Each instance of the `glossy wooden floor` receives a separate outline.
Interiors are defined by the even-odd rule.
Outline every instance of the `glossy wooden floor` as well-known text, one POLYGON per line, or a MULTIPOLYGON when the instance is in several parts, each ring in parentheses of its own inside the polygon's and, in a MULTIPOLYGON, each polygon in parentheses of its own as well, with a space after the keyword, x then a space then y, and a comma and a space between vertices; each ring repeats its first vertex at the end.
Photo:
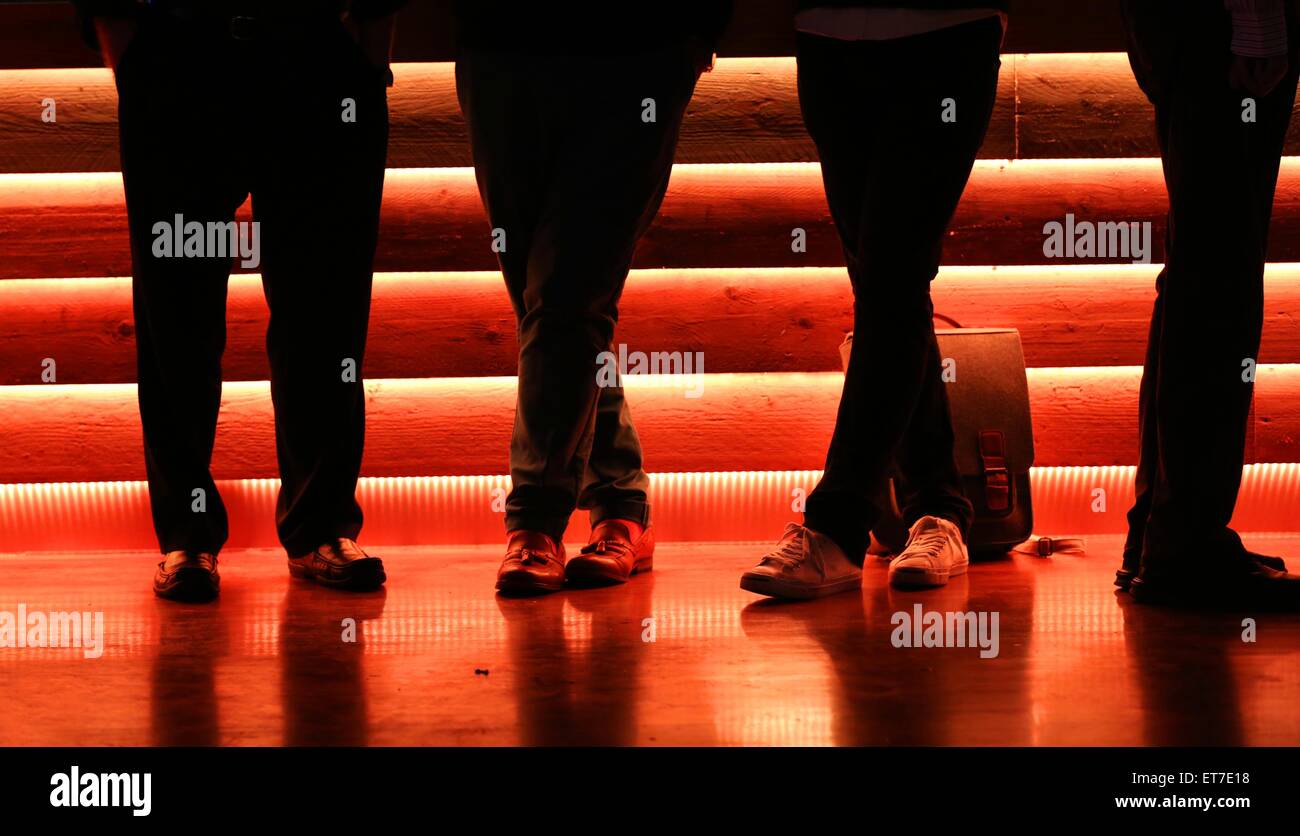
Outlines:
MULTIPOLYGON (((887 589, 883 564, 870 567, 863 592, 802 604, 767 603, 737 588, 738 575, 760 552, 758 545, 663 544, 655 571, 623 587, 524 600, 498 600, 491 592, 498 550, 441 548, 389 550, 390 590, 354 597, 290 581, 276 552, 237 552, 223 556, 223 596, 215 606, 182 605, 154 600, 149 588, 150 559, 125 556, 0 557, 0 610, 103 610, 107 645, 101 659, 86 659, 75 649, 0 649, 0 744, 373 744, 814 744, 1300 744, 1300 616, 1239 613, 1192 613, 1136 606, 1110 586, 1119 540, 1094 536, 1088 558, 1019 558, 980 565, 942 591, 901 593, 887 589), (890 645, 891 615, 920 603, 928 610, 1000 612, 1000 656, 981 660, 977 649, 900 649, 890 645), (1257 617, 1258 642, 1243 644, 1241 620, 1257 617), (358 620, 358 642, 341 641, 347 618, 358 620), (655 642, 642 641, 652 618, 655 642)), ((1300 537, 1247 539, 1264 550, 1300 552, 1300 537)))

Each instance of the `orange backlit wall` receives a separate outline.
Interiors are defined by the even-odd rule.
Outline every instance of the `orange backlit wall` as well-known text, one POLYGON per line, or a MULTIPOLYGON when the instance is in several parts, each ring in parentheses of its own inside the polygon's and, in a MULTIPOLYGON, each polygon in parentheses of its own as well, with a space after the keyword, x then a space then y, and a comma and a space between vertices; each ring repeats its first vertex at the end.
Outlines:
MULTIPOLYGON (((702 80, 688 116, 667 198, 637 254, 623 305, 618 338, 632 349, 704 352, 706 377, 701 398, 633 379, 628 390, 652 474, 659 537, 666 540, 770 539, 792 515, 793 491, 812 489, 831 431, 841 378, 837 347, 851 324, 851 296, 795 93, 793 58, 724 59, 702 80), (808 230, 807 252, 791 251, 790 229, 808 230)), ((1043 256, 1043 224, 1072 213, 1081 219, 1152 221, 1158 263, 1166 199, 1146 104, 1122 54, 1005 56, 997 103, 987 141, 952 226, 934 295, 938 311, 967 327, 1013 326, 1023 335, 1034 420, 1036 530, 1047 535, 1122 532, 1136 457, 1136 397, 1157 264, 1063 263, 1043 256), (1105 490, 1105 510, 1092 507, 1096 487, 1105 490)), ((9 550, 99 548, 152 550, 137 409, 126 222, 117 160, 114 88, 104 70, 0 70, 0 254, 0 524, 9 550), (60 102, 57 127, 31 118, 32 103, 50 95, 60 102), (57 360, 57 381, 41 379, 45 358, 57 360)), ((361 490, 368 544, 496 543, 502 535, 498 499, 508 483, 504 475, 514 395, 514 323, 492 255, 448 64, 399 65, 391 99, 392 131, 367 363, 368 435, 361 490)), ((1295 529, 1300 508, 1300 289, 1300 156, 1283 161, 1266 283, 1265 329, 1238 524, 1249 531, 1295 529)), ((273 547, 274 447, 264 354, 265 306, 257 275, 238 275, 231 282, 225 397, 213 466, 231 510, 232 546, 273 547)))
MULTIPOLYGON (((0 527, 5 531, 7 551, 104 549, 155 552, 144 482, 0 485, 0 527)), ((791 506, 797 490, 810 491, 819 471, 767 471, 651 475, 656 528, 662 541, 716 541, 773 540, 795 515, 791 506)), ((365 542, 374 546, 500 543, 504 536, 502 517, 493 507, 508 486, 507 476, 462 476, 452 477, 363 478, 358 495, 366 513, 365 542)), ((1124 515, 1132 501, 1132 467, 1035 468, 1032 477, 1036 532, 1055 536, 1113 534, 1125 531, 1124 515), (1094 489, 1106 491, 1105 510, 1094 511, 1094 489)), ((1295 530, 1295 509, 1300 506, 1300 464, 1247 465, 1234 526, 1247 531, 1295 530)), ((274 499, 278 481, 268 480, 218 480, 232 522, 229 548, 275 548, 274 499)), ((587 537, 585 516, 575 513, 566 539, 579 542, 587 537)))
MULTIPOLYGON (((678 351, 706 351, 706 372, 827 371, 839 369, 838 345, 851 325, 851 297, 843 267, 814 268, 704 268, 633 270, 622 303, 618 338, 633 348, 669 346, 678 351)), ((932 287, 937 310, 967 327, 1014 327, 1020 330, 1027 364, 1032 367, 1139 365, 1142 361, 1157 265, 945 267, 932 287)), ((380 273, 375 280, 365 373, 372 378, 503 376, 514 373, 516 348, 513 315, 498 272, 380 273)), ((128 383, 136 379, 129 277, 0 281, 0 385, 41 383, 42 360, 57 355, 59 383, 128 383)), ((231 382, 267 379, 265 352, 266 307, 258 275, 241 275, 231 279, 224 374, 231 382)), ((1300 264, 1272 264, 1267 270, 1265 322, 1261 355, 1273 363, 1300 363, 1300 331, 1294 324, 1300 305, 1300 264)))
MULTIPOLYGON (((842 377, 836 372, 708 374, 699 399, 652 378, 627 378, 628 395, 646 452, 647 467, 658 472, 804 469, 820 465, 832 430, 842 377)), ((514 401, 514 378, 440 378, 367 381, 367 437, 363 476, 413 476, 508 472, 506 456, 514 401)), ((47 481, 95 481, 143 478, 144 470, 134 386, 102 385, 4 387, 0 395, 0 434, 24 443, 0 445, 0 483, 47 481)), ((1136 460, 1136 397, 1140 371, 1135 367, 1029 369, 1037 464, 1042 466, 1134 464, 1136 460)), ((213 468, 218 478, 263 478, 276 476, 272 417, 268 383, 248 382, 226 384, 213 468)), ((1258 373, 1256 407, 1247 453, 1250 462, 1290 462, 1300 430, 1300 365, 1262 366, 1258 373)))
MULTIPOLYGON (((677 165, 661 211, 636 252, 637 267, 694 267, 705 265, 741 267, 828 266, 842 264, 842 254, 826 208, 818 169, 814 162, 677 165), (797 226, 807 230, 807 252, 791 252, 789 231, 797 226)), ((1044 223, 1073 213, 1080 218, 1099 217, 1153 222, 1162 230, 1166 199, 1158 159, 1043 160, 980 160, 950 228, 944 263, 967 265, 1046 264, 1042 249, 1044 223)), ((129 275, 129 252, 120 176, 114 173, 11 175, 0 180, 0 232, 8 247, 0 278, 20 278, 129 275)), ((495 268, 485 217, 470 169, 391 169, 386 180, 376 269, 381 271, 480 270, 495 268)), ((1271 261, 1300 260, 1300 160, 1283 160, 1271 239, 1271 261)), ((1154 258, 1162 259, 1161 236, 1156 234, 1154 258)))

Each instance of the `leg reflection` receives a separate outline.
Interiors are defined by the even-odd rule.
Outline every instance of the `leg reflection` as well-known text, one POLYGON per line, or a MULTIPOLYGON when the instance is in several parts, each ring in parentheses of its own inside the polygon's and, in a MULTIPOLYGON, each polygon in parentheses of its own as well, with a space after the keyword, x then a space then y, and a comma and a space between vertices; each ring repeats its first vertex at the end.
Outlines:
POLYGON ((863 594, 836 596, 809 603, 758 601, 742 611, 742 629, 752 639, 789 641, 789 626, 793 621, 824 650, 833 674, 830 699, 832 741, 835 745, 1024 745, 1032 742, 1029 682, 1027 676, 1034 594, 1032 574, 1017 572, 1005 583, 981 578, 978 594, 971 593, 971 580, 965 576, 954 579, 947 587, 923 593, 896 590, 887 585, 882 561, 871 559, 865 569, 863 594), (891 639, 899 624, 896 613, 913 620, 917 603, 924 612, 998 614, 998 656, 984 659, 978 647, 895 647, 891 639))
POLYGON ((386 598, 385 589, 344 597, 313 584, 291 582, 286 595, 280 633, 281 683, 285 745, 366 745, 369 735, 369 717, 363 684, 365 623, 382 615, 386 598))
POLYGON ((1141 701, 1143 745, 1166 746, 1245 746, 1239 693, 1230 658, 1242 652, 1240 620, 1226 618, 1202 629, 1191 629, 1187 612, 1179 609, 1142 607, 1126 595, 1117 592, 1116 599, 1123 616, 1125 643, 1136 678, 1141 701))
POLYGON ((153 746, 219 746, 219 714, 215 686, 215 661, 229 651, 229 638, 227 625, 220 609, 193 604, 184 604, 159 600, 157 604, 159 617, 159 649, 153 665, 151 685, 151 733, 153 746))
POLYGON ((497 598, 506 623, 515 683, 521 745, 632 745, 638 743, 638 708, 642 658, 654 646, 643 641, 643 620, 652 615, 654 574, 639 576, 626 586, 541 598, 497 598))

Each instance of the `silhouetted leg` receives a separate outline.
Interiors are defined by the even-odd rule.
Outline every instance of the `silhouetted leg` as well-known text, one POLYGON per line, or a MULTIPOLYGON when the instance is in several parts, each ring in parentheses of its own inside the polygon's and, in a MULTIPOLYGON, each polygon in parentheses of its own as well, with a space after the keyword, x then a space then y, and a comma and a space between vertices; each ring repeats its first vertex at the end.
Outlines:
MULTIPOLYGON (((798 47, 800 99, 807 127, 818 148, 828 203, 842 240, 855 295, 853 344, 824 477, 807 501, 806 523, 835 540, 853 560, 862 557, 879 510, 871 500, 881 478, 887 473, 928 386, 934 340, 929 284, 937 272, 945 230, 967 181, 990 118, 996 92, 1002 26, 996 17, 974 23, 894 41, 848 42, 801 34, 798 47), (896 82, 899 66, 912 68, 905 89, 896 82)), ((953 471, 950 428, 945 450, 935 449, 930 462, 950 460, 942 469, 953 471)), ((910 475, 932 490, 948 477, 910 475)), ((927 422, 942 420, 937 402, 928 407, 927 422)), ((929 442, 940 449, 946 442, 941 433, 929 442)), ((914 463, 920 458, 913 448, 907 458, 914 463)))
POLYGON ((1154 100, 1170 200, 1167 265, 1159 296, 1159 354, 1153 394, 1158 460, 1150 490, 1151 506, 1144 535, 1143 564, 1159 565, 1179 554, 1198 562, 1214 562, 1241 553, 1240 539, 1228 528, 1240 483, 1248 419, 1263 316, 1263 277, 1269 221, 1282 148, 1296 89, 1295 70, 1274 92, 1258 101, 1257 122, 1242 120, 1242 95, 1228 86, 1227 14, 1217 7, 1184 4, 1136 7, 1127 7, 1135 70, 1144 75, 1142 86, 1154 100))
POLYGON ((154 527, 163 552, 182 550, 218 552, 227 538, 227 515, 209 469, 221 396, 221 356, 224 350, 226 290, 231 260, 227 257, 199 257, 161 248, 180 218, 182 225, 230 222, 247 193, 239 149, 246 126, 224 104, 228 99, 221 71, 229 63, 219 44, 159 25, 145 25, 123 58, 118 75, 122 170, 130 230, 133 268, 133 301, 138 368, 138 393, 154 527))
POLYGON ((282 485, 277 506, 277 526, 281 542, 291 555, 305 554, 335 537, 356 538, 363 516, 355 497, 365 435, 365 399, 362 374, 387 143, 386 90, 380 72, 368 64, 341 26, 289 46, 258 99, 265 126, 253 190, 254 216, 261 224, 263 285, 271 313, 267 339, 276 422, 277 449, 282 485))
POLYGON ((683 47, 652 54, 609 58, 522 57, 467 53, 458 61, 458 84, 474 147, 477 178, 493 226, 504 230, 507 252, 522 243, 527 253, 521 286, 517 251, 502 263, 519 319, 520 360, 518 405, 511 447, 512 491, 507 503, 506 528, 539 530, 559 537, 581 494, 597 519, 613 516, 648 521, 647 479, 640 467, 640 447, 620 395, 602 396, 596 378, 597 356, 612 346, 619 298, 638 238, 650 223, 666 191, 678 130, 695 78, 692 55, 683 47), (507 127, 527 119, 535 142, 521 142, 507 127), (655 120, 643 120, 645 98, 655 99, 655 120), (613 420, 597 421, 601 402, 613 420), (589 483, 588 460, 598 458, 589 483))
POLYGON ((965 495, 953 453, 955 439, 947 390, 942 378, 942 360, 937 340, 932 339, 923 376, 924 383, 911 422, 906 429, 898 453, 898 473, 895 484, 904 523, 910 528, 921 516, 931 515, 954 521, 965 536, 973 519, 973 506, 965 495))

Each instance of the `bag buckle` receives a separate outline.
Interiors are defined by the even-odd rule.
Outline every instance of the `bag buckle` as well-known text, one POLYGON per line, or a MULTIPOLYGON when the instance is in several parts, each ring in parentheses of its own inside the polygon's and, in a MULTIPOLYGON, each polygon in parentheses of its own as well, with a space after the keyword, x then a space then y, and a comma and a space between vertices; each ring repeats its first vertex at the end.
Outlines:
POLYGON ((979 447, 985 482, 985 504, 989 511, 1008 511, 1011 507, 1011 481, 1010 474, 1006 466, 1004 437, 1002 431, 990 430, 980 430, 979 435, 979 447))

